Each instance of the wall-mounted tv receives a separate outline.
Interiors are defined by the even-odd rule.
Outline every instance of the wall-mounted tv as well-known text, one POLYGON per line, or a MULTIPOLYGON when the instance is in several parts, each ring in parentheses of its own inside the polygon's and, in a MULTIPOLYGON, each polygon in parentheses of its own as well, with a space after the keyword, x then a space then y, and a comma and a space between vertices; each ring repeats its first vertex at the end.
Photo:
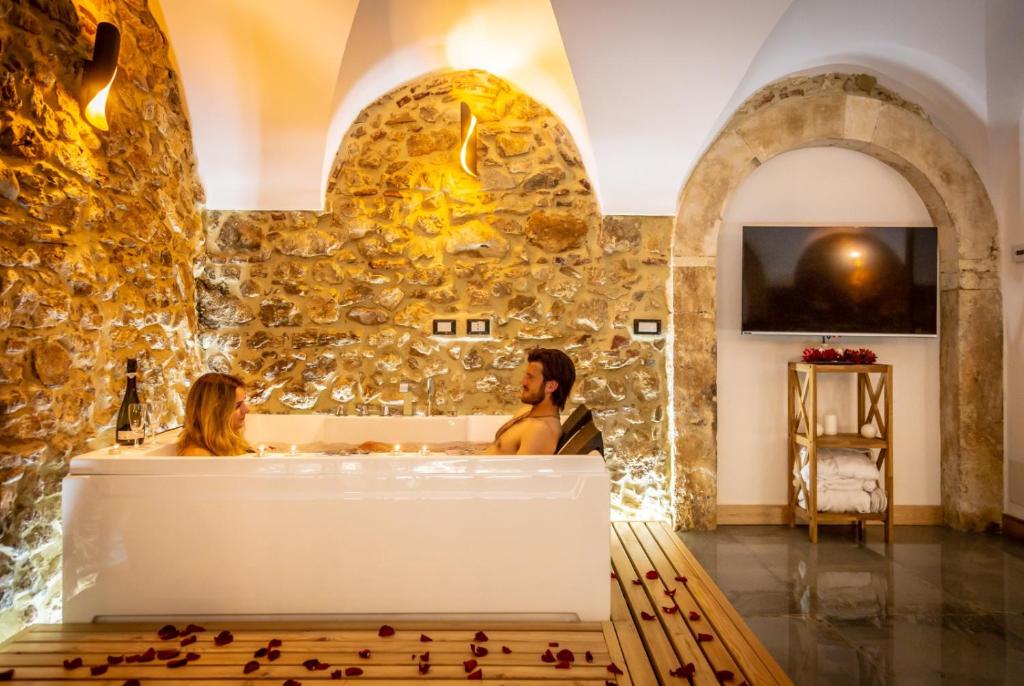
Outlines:
POLYGON ((743 226, 742 307, 742 333, 933 336, 937 333, 938 303, 937 231, 935 227, 841 227, 743 226))

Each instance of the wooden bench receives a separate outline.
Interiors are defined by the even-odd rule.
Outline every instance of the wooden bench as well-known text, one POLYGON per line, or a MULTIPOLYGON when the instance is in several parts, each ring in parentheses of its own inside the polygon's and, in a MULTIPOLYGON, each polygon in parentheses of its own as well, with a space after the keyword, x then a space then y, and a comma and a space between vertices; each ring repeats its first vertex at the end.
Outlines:
MULTIPOLYGON (((615 523, 611 528, 613 577, 610 582, 613 612, 609 622, 392 622, 393 636, 379 636, 381 622, 203 622, 206 631, 194 634, 196 641, 181 645, 188 637, 159 638, 154 624, 76 624, 31 626, 0 645, 0 676, 12 668, 11 682, 58 686, 93 684, 118 686, 137 678, 142 686, 228 686, 234 684, 282 684, 289 678, 303 684, 328 682, 337 671, 342 681, 373 681, 372 686, 396 686, 429 680, 434 686, 462 685, 469 677, 515 686, 659 686, 716 684, 730 676, 724 683, 758 685, 791 683, 672 530, 662 523, 615 523), (124 658, 145 653, 150 648, 181 652, 176 657, 129 663, 124 658), (281 657, 273 661, 253 655, 275 638, 281 640, 281 657), (234 639, 225 645, 215 645, 214 635, 228 629, 234 639), (82 658, 81 667, 65 670, 64 661, 82 658), (694 674, 688 679, 679 669, 692 662, 694 674), (330 666, 310 669, 302 663, 313 660, 330 666), (172 664, 190 653, 196 657, 175 668, 172 664), (246 675, 242 669, 254 659, 259 665, 246 675), (571 650, 573 660, 559 659, 562 650, 571 650), (105 672, 93 676, 90 669, 106 666, 105 672), (362 674, 344 674, 357 667, 362 674), (369 648, 369 657, 358 655, 369 648)), ((175 624, 182 629, 189 622, 176 618, 175 624)))

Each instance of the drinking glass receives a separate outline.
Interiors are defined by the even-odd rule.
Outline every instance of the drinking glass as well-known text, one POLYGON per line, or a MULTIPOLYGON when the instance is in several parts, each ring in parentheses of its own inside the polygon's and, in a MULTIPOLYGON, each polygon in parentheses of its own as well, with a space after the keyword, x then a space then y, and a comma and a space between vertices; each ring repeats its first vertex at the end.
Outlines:
POLYGON ((146 403, 134 403, 129 405, 128 410, 128 416, 130 427, 136 439, 135 446, 142 445, 143 436, 141 433, 146 424, 146 403))

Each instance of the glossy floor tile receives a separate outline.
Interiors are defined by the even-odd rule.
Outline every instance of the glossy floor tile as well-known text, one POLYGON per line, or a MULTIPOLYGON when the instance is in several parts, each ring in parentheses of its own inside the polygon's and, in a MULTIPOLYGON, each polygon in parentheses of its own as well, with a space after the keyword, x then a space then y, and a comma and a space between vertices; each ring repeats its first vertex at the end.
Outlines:
POLYGON ((823 527, 818 545, 808 543, 806 529, 769 526, 724 526, 713 532, 682 532, 683 540, 796 684, 923 684, 1024 684, 1024 543, 992 534, 964 534, 941 527, 896 527, 896 544, 885 546, 880 527, 869 527, 866 541, 857 542, 850 527, 823 527))

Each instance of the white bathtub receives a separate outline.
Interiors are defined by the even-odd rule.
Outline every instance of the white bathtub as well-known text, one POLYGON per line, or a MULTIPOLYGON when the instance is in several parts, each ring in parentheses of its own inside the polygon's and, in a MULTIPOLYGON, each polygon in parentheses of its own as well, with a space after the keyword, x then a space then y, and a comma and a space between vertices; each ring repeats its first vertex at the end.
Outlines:
POLYGON ((307 415, 248 415, 248 440, 285 449, 260 456, 229 458, 184 458, 173 455, 174 432, 160 436, 156 444, 111 455, 104 449, 74 458, 63 486, 64 552, 64 622, 127 621, 173 617, 316 618, 494 618, 607 620, 609 615, 609 478, 599 456, 457 456, 411 453, 424 443, 489 440, 506 417, 342 417, 307 415), (313 453, 287 454, 290 444, 360 442, 364 439, 402 445, 409 453, 342 456, 313 453))

